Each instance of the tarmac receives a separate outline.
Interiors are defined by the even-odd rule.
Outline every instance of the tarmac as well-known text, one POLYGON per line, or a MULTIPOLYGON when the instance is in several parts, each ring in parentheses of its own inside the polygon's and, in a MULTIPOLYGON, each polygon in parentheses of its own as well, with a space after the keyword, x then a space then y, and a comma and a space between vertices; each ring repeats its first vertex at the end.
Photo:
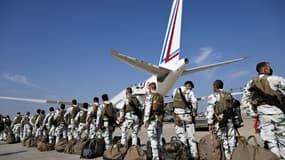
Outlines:
MULTIPOLYGON (((0 160, 34 160, 38 159, 45 160, 76 160, 80 159, 80 155, 73 155, 69 154, 59 153, 55 151, 41 152, 39 151, 35 148, 28 148, 23 146, 19 143, 15 144, 5 144, 4 142, 0 142, 0 160)), ((247 119, 244 119, 244 125, 243 127, 239 129, 240 134, 243 136, 247 137, 251 135, 255 135, 258 139, 258 143, 262 146, 263 145, 257 133, 256 135, 253 126, 253 119, 249 118, 245 118, 247 119)), ((171 137, 175 135, 174 123, 165 123, 164 126, 163 131, 163 135, 168 143, 171 137)), ((140 137, 142 146, 145 147, 145 145, 147 141, 147 135, 146 130, 142 127, 138 137, 140 137)), ((208 131, 198 131, 197 130, 196 135, 197 140, 208 134, 208 131)), ((120 135, 121 132, 119 128, 114 132, 114 136, 119 135, 120 135)), ((103 158, 101 157, 97 158, 96 159, 100 160, 103 158)))

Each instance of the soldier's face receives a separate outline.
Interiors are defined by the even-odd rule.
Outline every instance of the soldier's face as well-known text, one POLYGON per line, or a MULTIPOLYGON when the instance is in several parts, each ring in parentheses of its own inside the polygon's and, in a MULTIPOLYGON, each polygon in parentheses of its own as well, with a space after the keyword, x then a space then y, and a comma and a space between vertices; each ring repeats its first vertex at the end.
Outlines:
POLYGON ((271 68, 270 64, 266 64, 264 67, 264 74, 270 74, 271 72, 271 68))
POLYGON ((192 90, 192 86, 190 84, 186 84, 188 85, 185 85, 186 90, 192 90))

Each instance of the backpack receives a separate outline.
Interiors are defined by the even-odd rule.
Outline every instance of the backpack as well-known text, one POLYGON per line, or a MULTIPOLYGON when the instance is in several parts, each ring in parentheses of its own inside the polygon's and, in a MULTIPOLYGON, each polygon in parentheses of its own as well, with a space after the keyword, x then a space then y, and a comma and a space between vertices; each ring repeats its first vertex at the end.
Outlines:
POLYGON ((270 86, 268 79, 267 81, 268 76, 264 75, 266 76, 260 77, 262 78, 257 77, 252 80, 251 86, 248 90, 250 91, 251 95, 251 103, 253 107, 253 108, 255 111, 257 106, 265 104, 277 106, 279 108, 285 113, 285 95, 278 91, 274 91, 270 86))
POLYGON ((240 101, 234 98, 233 97, 230 92, 226 92, 222 91, 224 92, 220 92, 220 101, 216 103, 215 110, 215 118, 218 123, 219 121, 219 126, 222 128, 227 126, 227 123, 229 119, 231 119, 233 123, 233 124, 236 129, 242 127, 243 120, 242 118, 240 106, 240 101), (223 113, 223 118, 220 118, 218 115, 220 114, 223 113))
POLYGON ((95 140, 93 139, 94 140, 89 140, 85 143, 81 152, 80 158, 91 159, 91 158, 95 158, 95 154, 94 150, 95 146, 95 140))
POLYGON ((200 160, 222 160, 224 159, 224 155, 222 149, 221 139, 214 134, 215 133, 211 133, 201 138, 198 145, 199 150, 199 154, 200 160))
POLYGON ((115 144, 113 144, 110 148, 104 151, 103 155, 103 159, 106 160, 123 160, 125 156, 125 155, 127 152, 127 147, 119 143, 115 144))
POLYGON ((36 121, 39 115, 40 114, 36 114, 32 117, 31 121, 34 125, 36 121))
POLYGON ((61 139, 55 146, 55 150, 58 152, 64 152, 66 146, 68 142, 67 143, 67 139, 61 139))
POLYGON ((241 136, 238 137, 238 146, 233 150, 232 159, 233 160, 279 160, 280 158, 276 155, 270 151, 265 149, 257 144, 257 142, 256 137, 252 135, 253 136, 249 136, 247 140, 245 137, 241 136), (253 139, 255 144, 249 144, 248 142, 252 137, 253 139))
POLYGON ((215 107, 215 114, 218 115, 228 111, 232 108, 233 101, 233 97, 232 97, 231 93, 222 91, 220 93, 219 91, 220 99, 216 104, 215 107))
POLYGON ((233 109, 232 114, 232 119, 234 127, 235 128, 237 129, 238 128, 242 127, 243 125, 242 126, 243 121, 241 111, 240 105, 241 105, 240 101, 234 98, 233 100, 232 109, 233 109))
POLYGON ((54 145, 53 144, 49 144, 47 139, 45 137, 41 137, 37 143, 37 149, 42 152, 46 151, 50 151, 54 150, 54 145))
POLYGON ((73 153, 73 154, 80 155, 81 155, 82 150, 84 145, 85 145, 86 141, 87 142, 89 141, 86 139, 80 139, 82 140, 77 140, 77 141, 73 147, 74 152, 73 153))
POLYGON ((12 144, 16 142, 15 137, 12 131, 13 130, 9 130, 7 136, 6 144, 7 143, 8 144, 12 144))
POLYGON ((131 146, 128 150, 126 155, 124 159, 125 160, 147 160, 147 157, 145 152, 141 147, 134 145, 136 146, 131 146))
POLYGON ((101 115, 107 116, 109 120, 115 120, 116 115, 115 110, 113 107, 112 103, 104 103, 103 114, 101 115))
POLYGON ((134 111, 134 114, 138 116, 139 119, 142 119, 143 118, 143 114, 141 110, 140 109, 141 105, 139 101, 135 96, 132 96, 128 98, 129 104, 124 106, 126 107, 124 108, 125 112, 125 113, 131 110, 132 111, 134 111))
POLYGON ((74 145, 75 145, 77 141, 75 139, 71 139, 70 142, 69 140, 65 147, 64 152, 65 153, 73 154, 74 152, 74 145))
POLYGON ((181 160, 187 160, 189 159, 191 155, 190 156, 189 150, 185 144, 179 140, 178 139, 176 136, 172 136, 170 141, 162 146, 162 151, 161 155, 163 159, 181 160))

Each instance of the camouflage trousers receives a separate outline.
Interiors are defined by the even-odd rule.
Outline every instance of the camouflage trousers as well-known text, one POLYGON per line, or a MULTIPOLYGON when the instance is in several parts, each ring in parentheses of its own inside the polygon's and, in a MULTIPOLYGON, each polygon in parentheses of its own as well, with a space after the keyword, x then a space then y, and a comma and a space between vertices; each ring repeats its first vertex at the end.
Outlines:
POLYGON ((23 140, 27 137, 30 137, 32 134, 32 128, 30 124, 25 124, 23 130, 23 134, 21 139, 23 140))
POLYGON ((78 130, 77 128, 77 133, 76 137, 79 139, 81 139, 85 137, 88 137, 88 131, 86 125, 86 123, 79 123, 78 130))
POLYGON ((49 130, 48 132, 49 142, 51 144, 55 143, 54 142, 55 134, 56 127, 53 125, 52 125, 49 130))
POLYGON ((195 134, 195 127, 193 123, 187 123, 189 124, 184 123, 183 125, 183 122, 181 126, 176 125, 175 127, 176 131, 176 136, 177 134, 178 139, 186 145, 187 145, 187 140, 189 145, 192 158, 198 158, 197 139, 196 141, 195 134))
POLYGON ((16 141, 17 140, 20 140, 21 136, 21 124, 15 124, 12 131, 15 136, 16 141))
POLYGON ((128 129, 131 130, 132 144, 133 145, 137 145, 138 131, 140 126, 140 122, 137 116, 136 115, 127 113, 125 121, 124 121, 121 129, 122 131, 121 139, 121 143, 125 145, 127 144, 127 131, 128 129))
POLYGON ((101 138, 101 136, 103 137, 106 145, 106 149, 110 148, 112 144, 112 138, 113 128, 109 123, 109 122, 104 120, 103 122, 103 126, 98 132, 98 136, 99 134, 98 138, 101 138))
POLYGON ((67 132, 68 140, 75 139, 77 139, 77 128, 75 124, 69 124, 68 127, 67 132))
POLYGON ((89 130, 89 136, 88 134, 89 138, 90 139, 94 139, 96 137, 102 137, 102 136, 98 134, 101 132, 96 131, 96 124, 95 126, 96 121, 95 119, 95 121, 90 123, 89 130))
POLYGON ((158 159, 159 157, 160 144, 162 132, 162 122, 159 120, 153 120, 152 122, 151 120, 147 129, 148 137, 149 138, 152 150, 152 155, 153 159, 158 159))
POLYGON ((226 160, 230 160, 231 158, 231 156, 236 145, 236 130, 233 126, 233 124, 231 120, 228 120, 227 126, 223 128, 220 128, 218 123, 215 124, 216 132, 215 132, 218 137, 221 138, 223 147, 224 149, 224 153, 226 160))
POLYGON ((259 115, 260 125, 260 135, 262 140, 267 142, 269 149, 278 156, 281 157, 285 158, 285 114, 281 114, 269 115, 261 114, 259 115))
POLYGON ((55 132, 56 139, 55 144, 57 144, 59 142, 61 138, 64 138, 64 140, 67 136, 66 126, 64 124, 60 124, 60 125, 56 127, 55 132))

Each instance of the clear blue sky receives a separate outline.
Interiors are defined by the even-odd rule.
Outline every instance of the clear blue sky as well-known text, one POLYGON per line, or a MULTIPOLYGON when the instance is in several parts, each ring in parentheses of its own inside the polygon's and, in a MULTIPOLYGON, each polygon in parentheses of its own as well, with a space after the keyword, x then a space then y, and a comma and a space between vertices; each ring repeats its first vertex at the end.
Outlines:
MULTIPOLYGON (((111 47, 125 54, 156 64, 158 63, 172 1, 168 0, 143 0, 139 1, 129 0, 106 0, 102 1, 92 0, 79 1, 69 0, 24 0, 1 0, 0 6, 0 96, 9 96, 31 98, 69 100, 75 98, 79 101, 86 101, 91 102, 94 96, 99 96, 103 93, 108 93, 111 97, 129 85, 145 80, 149 75, 128 66, 112 58, 109 51, 111 47)), ((186 80, 192 80, 195 84, 195 92, 198 97, 208 95, 212 92, 212 82, 216 79, 222 79, 225 83, 225 90, 242 87, 249 79, 256 75, 255 68, 256 63, 260 61, 270 61, 275 73, 285 77, 285 55, 285 0, 240 0, 236 1, 222 0, 184 0, 182 22, 181 57, 187 57, 190 61, 189 68, 245 56, 250 57, 246 61, 183 77, 176 83, 175 87, 179 86, 186 80)), ((1 113, 14 115, 18 111, 33 111, 39 107, 46 109, 51 105, 34 104, 22 102, 0 101, 1 113)))

